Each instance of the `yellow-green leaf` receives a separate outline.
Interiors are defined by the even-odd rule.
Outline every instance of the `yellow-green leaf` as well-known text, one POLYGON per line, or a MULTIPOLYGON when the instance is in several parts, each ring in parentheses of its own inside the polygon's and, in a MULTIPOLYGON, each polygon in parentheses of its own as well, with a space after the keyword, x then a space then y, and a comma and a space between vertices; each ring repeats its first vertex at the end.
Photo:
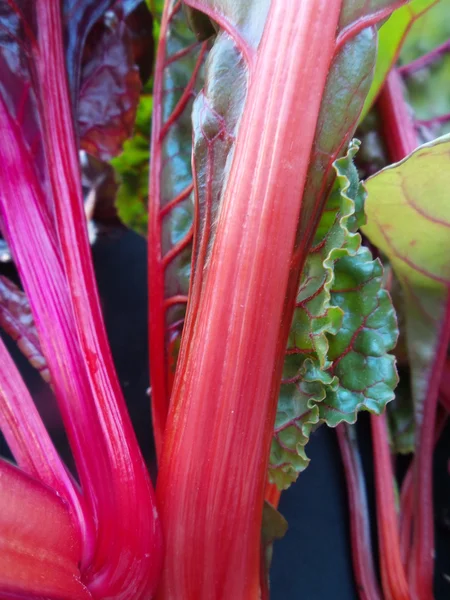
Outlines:
POLYGON ((359 120, 362 121, 375 101, 387 75, 397 59, 402 45, 408 32, 417 19, 425 12, 440 0, 413 0, 413 1, 395 11, 384 25, 380 28, 378 42, 378 53, 372 85, 366 99, 365 104, 359 120))
POLYGON ((388 167, 367 181, 368 197, 366 203, 367 225, 362 229, 372 242, 388 257, 404 291, 406 336, 412 376, 412 388, 417 422, 421 422, 424 401, 432 378, 436 373, 439 351, 449 333, 443 325, 448 309, 450 281, 450 204, 449 200, 450 178, 450 134, 422 146, 401 162, 388 167))

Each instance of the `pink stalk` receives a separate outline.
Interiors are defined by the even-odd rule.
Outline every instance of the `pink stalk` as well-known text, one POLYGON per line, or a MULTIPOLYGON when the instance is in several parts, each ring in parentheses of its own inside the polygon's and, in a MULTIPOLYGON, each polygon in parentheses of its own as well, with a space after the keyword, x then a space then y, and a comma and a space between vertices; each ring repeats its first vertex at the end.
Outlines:
POLYGON ((345 424, 340 424, 336 429, 337 436, 345 473, 349 502, 352 556, 354 573, 360 600, 381 600, 380 593, 373 562, 370 534, 369 516, 363 470, 354 433, 351 427, 345 424))
MULTIPOLYGON (((427 396, 424 400, 422 421, 417 422, 417 432, 414 483, 414 509, 413 542, 408 569, 410 591, 414 600, 433 600, 434 545, 434 532, 432 486, 432 461, 436 414, 439 386, 450 336, 450 302, 447 298, 445 313, 442 319, 442 327, 436 345, 434 362, 427 376, 428 380, 427 396)), ((391 160, 396 162, 404 158, 418 146, 417 140, 409 108, 404 99, 401 78, 395 68, 389 76, 379 99, 379 108, 383 126, 386 132, 385 137, 391 160)))
POLYGON ((248 95, 207 270, 203 275, 203 284, 192 298, 184 333, 167 425, 157 490, 160 500, 167 547, 159 599, 259 598, 260 585, 260 529, 268 460, 277 400, 273 371, 286 340, 279 339, 295 237, 310 154, 327 74, 334 53, 335 35, 341 8, 341 1, 318 0, 314 3, 295 1, 273 0, 262 39, 252 70, 248 95), (266 251, 268 242, 274 251, 266 251))
MULTIPOLYGON (((91 394, 77 342, 77 335, 73 325, 66 280, 59 257, 53 222, 48 212, 48 203, 33 166, 33 160, 22 137, 20 127, 11 117, 3 101, 0 98, 0 131, 3 142, 0 146, 0 177, 3 184, 0 191, 0 210, 3 232, 9 244, 32 310, 43 352, 48 364, 53 386, 59 405, 76 463, 82 487, 87 498, 91 515, 95 516, 92 506, 95 502, 91 486, 95 479, 101 481, 106 465, 102 460, 103 454, 97 448, 99 437, 96 415, 92 407, 91 394)), ((84 561, 89 563, 92 557, 94 543, 92 527, 88 527, 91 534, 83 541, 84 561)))
POLYGON ((0 168, 1 176, 0 205, 3 229, 11 248, 32 309, 38 332, 75 459, 83 491, 97 530, 84 540, 84 566, 91 564, 84 576, 94 596, 135 600, 151 596, 157 584, 161 560, 161 535, 151 484, 132 429, 114 369, 101 315, 88 242, 82 202, 78 161, 66 76, 61 27, 60 3, 45 0, 36 5, 39 40, 34 57, 40 82, 40 100, 46 156, 51 185, 44 189, 36 175, 34 160, 21 135, 20 125, 14 120, 4 102, 0 101, 0 122, 2 137, 0 149, 0 168), (54 202, 55 215, 49 215, 49 196, 54 202))
MULTIPOLYGON (((56 451, 31 397, 21 377, 2 340, 0 338, 0 428, 11 451, 18 465, 31 476, 52 488, 69 503, 74 523, 83 530, 86 526, 84 512, 85 508, 79 493, 56 451)), ((87 533, 85 530, 82 534, 82 539, 86 539, 87 533)))
POLYGON ((55 205, 55 214, 62 260, 67 281, 71 308, 93 402, 92 408, 98 425, 97 447, 102 448, 103 461, 108 466, 100 478, 90 478, 90 484, 95 490, 95 498, 91 498, 99 525, 95 559, 90 589, 98 596, 114 595, 134 600, 152 595, 157 582, 161 556, 160 530, 151 484, 131 425, 113 363, 104 327, 94 274, 84 214, 77 149, 66 76, 60 5, 52 0, 44 0, 37 5, 37 21, 39 33, 39 54, 36 58, 41 91, 46 155, 55 205), (110 527, 113 519, 116 526, 110 527))
POLYGON ((387 600, 410 600, 410 595, 406 575, 402 562, 398 530, 399 526, 393 484, 394 478, 387 431, 386 414, 378 415, 371 415, 371 421, 375 468, 375 477, 376 499, 380 561, 383 592, 387 600))

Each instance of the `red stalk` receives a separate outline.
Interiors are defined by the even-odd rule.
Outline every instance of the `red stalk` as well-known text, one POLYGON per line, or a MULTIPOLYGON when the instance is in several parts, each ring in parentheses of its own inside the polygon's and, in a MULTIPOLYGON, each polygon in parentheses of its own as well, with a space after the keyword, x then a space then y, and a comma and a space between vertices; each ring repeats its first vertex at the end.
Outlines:
POLYGON ((381 597, 373 563, 367 500, 363 470, 357 446, 356 437, 350 425, 342 424, 336 427, 337 436, 345 473, 349 503, 352 554, 353 566, 358 592, 360 600, 381 600, 381 597))
POLYGON ((380 113, 382 126, 384 134, 383 138, 385 142, 392 162, 398 162, 407 156, 416 149, 419 144, 411 115, 411 109, 404 100, 403 91, 404 88, 402 78, 396 69, 393 69, 388 76, 380 94, 377 105, 380 113))
POLYGON ((151 153, 149 184, 148 276, 149 288, 149 340, 152 422, 158 461, 162 450, 163 439, 175 369, 172 352, 173 346, 179 344, 182 322, 169 334, 169 327, 174 324, 169 318, 169 309, 173 306, 187 304, 187 296, 180 293, 173 295, 167 289, 168 271, 175 260, 192 242, 193 226, 185 237, 168 249, 163 247, 168 244, 164 229, 164 221, 177 206, 189 199, 194 187, 192 181, 171 198, 163 183, 164 170, 167 166, 167 157, 163 157, 163 148, 182 119, 186 120, 200 69, 204 61, 207 45, 197 42, 172 54, 169 39, 173 22, 180 18, 183 9, 180 2, 169 0, 165 4, 162 18, 154 78, 151 153), (196 57, 196 62, 191 75, 179 99, 169 115, 165 115, 167 100, 164 86, 167 79, 166 69, 191 52, 196 57))
POLYGON ((251 77, 247 101, 238 135, 238 140, 207 269, 199 274, 204 282, 192 297, 184 332, 163 450, 158 486, 167 545, 160 599, 258 598, 260 585, 260 529, 270 443, 272 438, 277 396, 274 392, 273 370, 279 359, 278 349, 286 347, 286 339, 279 341, 279 325, 282 320, 295 237, 311 149, 328 69, 334 53, 335 34, 342 3, 319 0, 314 3, 273 0, 254 68, 258 77, 251 77), (189 552, 181 554, 179 548, 189 548, 189 552), (268 240, 273 251, 267 252, 268 240))
MULTIPOLYGON (((400 500, 401 511, 400 518, 400 549, 404 568, 408 565, 411 547, 413 526, 414 492, 414 459, 409 467, 402 484, 400 500)), ((434 443, 437 444, 446 424, 449 412, 448 407, 443 404, 438 410, 434 443)), ((443 396, 443 386, 444 376, 441 381, 440 392, 441 400, 443 396)))
POLYGON ((402 66, 398 67, 398 70, 400 74, 408 76, 415 73, 419 70, 423 69, 431 65, 439 60, 446 53, 450 51, 450 40, 448 40, 424 55, 402 66))
POLYGON ((400 543, 398 531, 399 526, 393 484, 395 476, 393 471, 388 438, 386 414, 378 415, 371 415, 371 421, 374 457, 377 518, 382 584, 384 594, 387 600, 410 600, 410 595, 406 575, 403 567, 400 549, 400 543))
MULTIPOLYGON (((434 534, 432 482, 432 462, 437 404, 440 381, 450 337, 450 302, 447 298, 442 324, 435 350, 435 359, 428 375, 428 386, 421 419, 417 419, 416 453, 414 479, 414 508, 413 541, 408 568, 408 580, 412 597, 416 600, 433 600, 434 534)), ((395 69, 390 74, 379 100, 379 108, 385 133, 385 137, 391 160, 396 162, 404 158, 418 146, 417 139, 409 108, 403 97, 401 77, 395 69)))
MULTIPOLYGON (((149 199, 149 232, 148 263, 149 298, 149 333, 151 393, 152 423, 156 449, 158 460, 161 453, 163 438, 168 411, 167 366, 167 359, 164 350, 165 344, 164 275, 164 269, 162 265, 162 248, 160 204, 155 200, 160 198, 160 186, 161 152, 153 152, 150 164, 149 199)), ((170 4, 168 0, 164 4, 155 68, 153 94, 154 98, 161 99, 163 94, 163 73, 166 59, 165 52, 170 4)), ((162 109, 153 110, 152 121, 152 140, 151 144, 153 149, 161 143, 160 138, 162 126, 162 109)))

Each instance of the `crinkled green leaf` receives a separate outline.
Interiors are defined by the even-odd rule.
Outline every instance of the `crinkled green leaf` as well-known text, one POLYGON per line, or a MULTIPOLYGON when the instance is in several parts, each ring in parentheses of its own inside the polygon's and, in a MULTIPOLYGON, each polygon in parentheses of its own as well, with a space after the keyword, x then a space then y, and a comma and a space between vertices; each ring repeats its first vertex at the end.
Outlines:
POLYGON ((378 49, 376 65, 371 87, 366 99, 360 119, 362 121, 365 117, 373 104, 388 74, 398 57, 402 45, 410 29, 419 17, 424 14, 427 10, 438 2, 438 0, 413 0, 413 1, 395 11, 388 20, 380 29, 378 40, 378 49))
POLYGON ((318 227, 313 245, 304 268, 297 298, 297 303, 288 343, 269 468, 270 479, 281 488, 287 488, 308 464, 305 447, 312 429, 322 422, 334 426, 343 421, 353 424, 358 410, 365 409, 378 414, 392 398, 397 379, 393 356, 386 354, 395 344, 397 333, 395 314, 388 294, 381 289, 382 269, 379 261, 373 261, 369 251, 361 246, 361 239, 356 230, 364 221, 363 207, 365 194, 352 161, 359 146, 359 142, 353 142, 346 156, 334 163, 337 179, 318 227))
POLYGON ((376 246, 388 257, 403 288, 406 336, 412 377, 412 390, 417 421, 421 423, 423 406, 434 370, 436 360, 441 360, 438 355, 440 345, 445 344, 441 337, 448 335, 444 322, 449 298, 450 276, 450 206, 448 192, 450 185, 450 136, 448 135, 420 147, 403 161, 385 169, 367 181, 368 196, 366 206, 368 222, 363 231, 376 246))
POLYGON ((404 77, 407 89, 407 97, 414 110, 415 116, 421 126, 420 131, 425 141, 450 132, 450 48, 445 51, 439 52, 439 47, 450 40, 450 0, 441 0, 415 23, 407 37, 400 56, 400 63, 405 65, 429 55, 429 60, 425 60, 423 68, 414 69, 404 77), (443 115, 447 115, 447 119, 442 119, 443 115))

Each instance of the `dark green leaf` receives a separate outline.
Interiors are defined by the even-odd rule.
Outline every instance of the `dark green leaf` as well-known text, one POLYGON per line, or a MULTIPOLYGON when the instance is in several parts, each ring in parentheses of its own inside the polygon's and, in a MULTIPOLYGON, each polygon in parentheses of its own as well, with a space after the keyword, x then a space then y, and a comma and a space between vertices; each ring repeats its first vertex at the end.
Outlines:
POLYGON ((341 422, 353 423, 359 410, 364 409, 378 414, 392 398, 397 379, 393 356, 386 354, 394 347, 397 335, 395 315, 389 296, 381 287, 382 269, 380 262, 372 260, 368 250, 360 246, 360 235, 354 232, 364 221, 363 205, 365 194, 352 161, 359 145, 354 141, 349 150, 348 155, 335 163, 337 180, 318 227, 313 245, 303 271, 287 351, 272 448, 269 471, 271 479, 280 488, 286 488, 308 464, 304 448, 314 427, 323 421, 332 427, 341 422))

